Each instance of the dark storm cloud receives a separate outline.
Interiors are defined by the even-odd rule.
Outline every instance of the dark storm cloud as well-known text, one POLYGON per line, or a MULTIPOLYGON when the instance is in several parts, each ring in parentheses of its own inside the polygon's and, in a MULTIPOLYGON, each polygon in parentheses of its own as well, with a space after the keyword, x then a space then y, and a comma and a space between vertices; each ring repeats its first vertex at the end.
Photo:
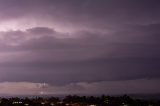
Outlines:
MULTIPOLYGON (((30 40, 23 40, 23 44, 11 47, 14 53, 16 50, 17 54, 22 52, 22 56, 18 56, 15 63, 15 59, 11 60, 8 62, 1 64, 2 70, 13 73, 10 78, 5 77, 0 80, 9 80, 16 81, 25 79, 25 81, 43 82, 44 80, 51 83, 56 84, 61 84, 73 82, 90 82, 99 81, 122 80, 150 78, 159 78, 160 74, 158 70, 160 69, 159 65, 160 63, 160 52, 158 38, 155 38, 154 33, 159 33, 159 31, 151 31, 156 29, 159 25, 148 25, 137 29, 131 27, 126 30, 124 29, 118 36, 118 32, 114 33, 111 33, 112 39, 110 39, 110 35, 106 34, 106 35, 98 33, 86 32, 79 32, 73 33, 80 37, 72 38, 55 38, 55 34, 59 34, 58 32, 54 32, 53 36, 46 36, 47 33, 54 30, 48 28, 44 28, 43 27, 44 31, 40 33, 36 33, 41 37, 37 38, 30 38, 30 40), (29 53, 24 53, 21 51, 29 51, 29 53), (62 78, 56 76, 63 76, 63 81, 62 78), (21 75, 24 77, 15 77, 21 75), (153 28, 149 26, 155 26, 153 28), (131 40, 130 37, 134 37, 131 40), (16 70, 16 73, 13 71, 16 70), (28 79, 26 78, 31 77, 28 79)), ((23 32, 18 36, 33 36, 27 31, 32 32, 27 29, 27 30, 23 32)), ((37 31, 37 28, 31 28, 32 31, 37 31)), ((6 32, 8 35, 12 32, 6 32)), ((37 34, 34 32, 34 36, 37 34)), ((14 34, 14 32, 11 33, 14 34)))
MULTIPOLYGON (((0 66, 1 74, 0 81, 12 81, 43 82, 58 85, 81 82, 86 83, 82 87, 91 85, 88 82, 94 87, 108 80, 107 86, 112 85, 109 82, 114 81, 117 83, 129 80, 136 80, 135 82, 140 79, 160 79, 160 74, 159 70, 160 58, 160 16, 159 12, 160 8, 159 4, 160 4, 159 0, 103 0, 100 1, 96 0, 81 0, 77 1, 73 0, 68 1, 58 0, 38 0, 40 1, 23 0, 19 1, 15 0, 0 0, 0 7, 0 66), (97 82, 94 86, 93 82, 97 82)), ((69 85, 69 89, 73 87, 69 85)))
POLYGON ((29 32, 36 35, 41 35, 45 34, 45 35, 49 34, 49 35, 54 33, 54 30, 50 29, 52 28, 40 27, 35 27, 37 28, 27 29, 28 33, 29 32))
POLYGON ((26 18, 30 19, 39 20, 49 19, 52 21, 58 21, 58 23, 63 25, 67 27, 68 26, 72 26, 77 27, 79 26, 92 27, 95 29, 101 29, 105 30, 105 28, 120 27, 124 25, 122 24, 135 23, 145 24, 148 23, 154 23, 158 21, 160 17, 159 12, 160 7, 159 6, 159 1, 157 0, 153 1, 149 0, 144 0, 140 1, 136 0, 135 1, 131 0, 123 0, 119 1, 115 0, 101 0, 101 2, 100 2, 96 0, 84 0, 78 1, 70 0, 72 1, 46 0, 48 1, 40 0, 38 1, 24 0, 16 2, 16 0, 11 1, 9 0, 2 0, 0 4, 2 5, 0 10, 2 11, 0 15, 2 18, 2 20, 9 19, 16 19, 17 17, 22 18, 26 18))

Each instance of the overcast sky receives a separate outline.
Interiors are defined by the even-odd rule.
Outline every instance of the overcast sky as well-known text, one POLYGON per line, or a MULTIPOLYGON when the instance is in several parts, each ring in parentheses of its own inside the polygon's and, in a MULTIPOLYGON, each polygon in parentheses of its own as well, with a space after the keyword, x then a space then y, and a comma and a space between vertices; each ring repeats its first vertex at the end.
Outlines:
POLYGON ((136 93, 160 93, 160 11, 160 0, 0 0, 0 94, 14 95, 15 94, 86 94, 113 94, 136 93))

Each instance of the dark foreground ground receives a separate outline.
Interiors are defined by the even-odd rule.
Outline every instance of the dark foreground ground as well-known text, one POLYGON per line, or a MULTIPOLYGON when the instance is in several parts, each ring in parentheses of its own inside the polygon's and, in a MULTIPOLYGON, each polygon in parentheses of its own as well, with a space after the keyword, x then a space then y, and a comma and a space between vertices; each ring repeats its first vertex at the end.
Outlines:
POLYGON ((61 99, 57 97, 49 97, 41 98, 43 97, 26 98, 17 98, 19 97, 11 98, 0 98, 0 106, 160 106, 160 101, 159 99, 151 100, 138 99, 134 99, 126 95, 122 96, 107 96, 103 95, 98 97, 92 96, 85 96, 69 95, 61 99))

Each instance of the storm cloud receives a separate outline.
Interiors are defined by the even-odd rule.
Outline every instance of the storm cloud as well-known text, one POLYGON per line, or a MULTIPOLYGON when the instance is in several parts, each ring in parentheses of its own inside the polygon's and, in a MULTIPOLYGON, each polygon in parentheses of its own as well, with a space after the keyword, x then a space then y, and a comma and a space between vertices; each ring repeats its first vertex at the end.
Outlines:
MULTIPOLYGON (((95 83, 94 86, 86 89, 97 89, 104 91, 99 93, 120 93, 128 82, 132 81, 133 86, 140 86, 134 91, 129 88, 128 93, 140 93, 144 86, 136 85, 137 81, 148 83, 151 79, 153 84, 149 83, 145 86, 153 85, 151 89, 156 89, 155 93, 160 91, 159 86, 157 87, 157 83, 153 83, 154 81, 159 82, 160 74, 160 36, 159 38, 160 30, 160 16, 159 12, 160 8, 159 6, 160 2, 157 0, 152 1, 150 0, 111 0, 84 0, 78 1, 72 0, 68 1, 60 0, 41 0, 37 1, 25 0, 17 1, 19 0, 1 0, 0 3, 0 79, 1 83, 6 83, 7 80, 11 84, 28 83, 41 83, 45 82, 51 86, 64 86, 63 90, 67 85, 81 83, 87 84, 87 85, 95 83), (114 89, 116 85, 121 89, 120 91, 116 90, 110 90, 107 92, 107 89, 102 90, 101 86, 102 87, 106 88, 109 87, 114 89), (112 87, 113 82, 119 83, 112 87)), ((57 92, 62 93, 70 92, 71 91, 61 92, 61 88, 56 88, 57 92)), ((76 92, 78 93, 86 93, 90 91, 84 90, 76 92)), ((52 91, 52 87, 46 90, 46 92, 52 91)), ((147 90, 142 93, 151 92, 151 90, 147 90)), ((27 91, 36 94, 39 90, 31 92, 27 91)))

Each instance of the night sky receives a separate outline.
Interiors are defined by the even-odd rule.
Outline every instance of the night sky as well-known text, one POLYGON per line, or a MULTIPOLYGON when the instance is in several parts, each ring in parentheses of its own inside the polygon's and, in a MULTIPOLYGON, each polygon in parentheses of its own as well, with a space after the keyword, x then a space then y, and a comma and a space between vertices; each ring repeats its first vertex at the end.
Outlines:
POLYGON ((146 94, 151 93, 160 93, 160 0, 0 0, 0 95, 20 95, 31 94, 35 95, 52 94, 127 94, 142 93, 146 94))

